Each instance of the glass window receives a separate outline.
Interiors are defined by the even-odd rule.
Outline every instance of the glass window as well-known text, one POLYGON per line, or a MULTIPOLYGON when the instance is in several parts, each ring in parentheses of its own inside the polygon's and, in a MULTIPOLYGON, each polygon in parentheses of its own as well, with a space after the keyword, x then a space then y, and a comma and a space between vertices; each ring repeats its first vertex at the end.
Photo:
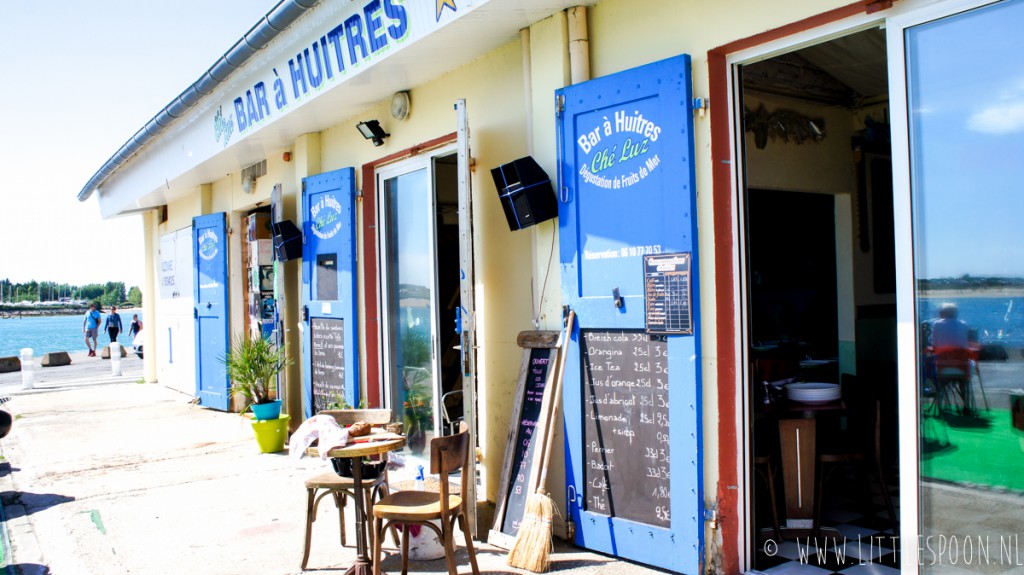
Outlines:
POLYGON ((434 265, 433 247, 434 243, 430 218, 424 215, 432 213, 431 188, 428 179, 428 170, 424 168, 384 180, 385 231, 385 264, 388 281, 387 300, 389 363, 392 405, 404 423, 411 451, 421 452, 434 432, 434 364, 432 350, 433 339, 434 265))
POLYGON ((1021 568, 1020 536, 1024 506, 1024 420, 1020 388, 1024 386, 1024 198, 1021 188, 1024 173, 1024 33, 1024 2, 1017 0, 993 5, 908 29, 906 33, 916 296, 918 318, 921 540, 918 544, 922 573, 939 573, 972 571, 999 572, 1021 568))

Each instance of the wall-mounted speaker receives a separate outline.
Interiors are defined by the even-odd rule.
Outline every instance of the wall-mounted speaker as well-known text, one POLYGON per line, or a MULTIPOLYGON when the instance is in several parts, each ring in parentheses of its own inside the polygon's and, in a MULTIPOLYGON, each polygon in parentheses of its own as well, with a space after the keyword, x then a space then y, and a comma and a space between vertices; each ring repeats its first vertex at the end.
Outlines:
POLYGON ((509 226, 513 231, 531 226, 543 221, 557 217, 558 213, 557 199, 548 176, 532 157, 528 156, 490 170, 509 226))
POLYGON ((289 219, 284 221, 272 223, 273 241, 275 256, 278 261, 286 261, 301 258, 302 254, 302 233, 289 219))

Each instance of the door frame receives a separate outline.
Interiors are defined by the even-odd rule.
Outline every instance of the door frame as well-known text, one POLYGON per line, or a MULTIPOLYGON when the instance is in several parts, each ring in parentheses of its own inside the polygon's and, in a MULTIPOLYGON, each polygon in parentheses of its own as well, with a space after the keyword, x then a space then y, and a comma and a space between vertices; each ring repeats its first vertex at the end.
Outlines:
MULTIPOLYGON (((746 461, 750 441, 746 431, 748 397, 743 384, 749 377, 744 346, 745 313, 741 298, 745 293, 739 201, 743 175, 737 161, 743 130, 736 117, 736 64, 745 64, 880 24, 886 28, 893 173, 897 315, 897 358, 917 357, 911 201, 904 40, 904 29, 989 4, 994 0, 904 0, 890 7, 880 1, 864 0, 715 48, 708 52, 710 100, 726 104, 711 107, 712 202, 714 206, 716 284, 732 289, 733 298, 716 298, 718 366, 720 473, 717 489, 720 507, 738 518, 735 522, 722 522, 722 558, 725 572, 742 572, 751 566, 749 534, 751 526, 750 473, 746 461)), ((902 409, 899 425, 900 515, 913 520, 901 522, 901 569, 907 574, 918 574, 919 488, 918 418, 902 409)), ((900 406, 917 406, 917 361, 897 361, 898 401, 900 406)))
POLYGON ((379 272, 381 264, 378 252, 379 242, 378 207, 376 171, 388 165, 453 144, 457 141, 457 133, 453 132, 361 165, 361 216, 359 240, 362 259, 361 280, 363 295, 364 331, 362 345, 365 361, 361 371, 365 374, 368 407, 383 408, 383 387, 381 381, 383 366, 382 348, 383 344, 383 331, 380 324, 383 313, 380 297, 379 272))
POLYGON ((915 406, 914 417, 905 417, 902 409, 899 420, 900 514, 915 520, 900 522, 902 549, 901 568, 908 574, 920 573, 919 550, 922 522, 920 511, 920 454, 919 450, 920 400, 918 393, 919 345, 915 278, 912 195, 910 165, 911 157, 908 112, 907 93, 905 32, 909 28, 992 4, 999 0, 947 0, 938 4, 926 4, 913 9, 904 6, 902 10, 894 11, 886 21, 889 74, 890 110, 901 110, 900 114, 890 114, 896 255, 897 333, 897 357, 916 360, 898 362, 898 402, 900 406, 915 406))
MULTIPOLYGON (((884 24, 893 11, 873 0, 863 0, 708 50, 710 100, 721 104, 710 107, 711 137, 712 203, 714 207, 714 248, 716 297, 715 310, 715 340, 718 353, 717 378, 718 411, 719 481, 715 488, 719 512, 736 520, 716 522, 721 530, 721 557, 724 572, 745 572, 752 567, 751 541, 753 505, 752 499, 753 471, 747 462, 752 443, 748 430, 750 392, 744 384, 750 377, 746 347, 747 335, 745 239, 741 204, 745 175, 739 162, 744 134, 741 117, 737 112, 738 66, 884 24)), ((916 462, 909 469, 903 466, 908 448, 916 455, 916 428, 903 416, 900 431, 901 493, 915 493, 918 476, 916 462)), ((915 563, 917 522, 901 522, 903 563, 915 563)), ((897 267, 903 262, 902 255, 909 247, 909 220, 899 220, 906 214, 898 207, 896 231, 897 267)), ((916 496, 901 498, 901 516, 916 517, 916 496)), ((900 401, 903 405, 906 385, 901 364, 899 375, 900 401)), ((890 96, 893 92, 892 81, 893 47, 889 46, 886 53, 890 63, 890 96)), ((897 309, 907 306, 900 294, 904 287, 897 279, 897 309)), ((898 126, 893 122, 894 164, 898 126)), ((902 199, 902 188, 893 191, 898 204, 902 199)), ((898 8, 905 11, 911 0, 904 0, 898 8)), ((890 110, 898 109, 891 97, 890 110)), ((901 346, 898 357, 905 357, 901 346)))
MULTIPOLYGON (((439 387, 440 377, 440 343, 439 338, 442 326, 438 325, 439 293, 438 295, 437 236, 436 218, 428 218, 428 229, 433 242, 430 252, 432 262, 431 311, 431 364, 433 369, 432 384, 433 431, 437 437, 441 427, 439 387)), ((453 144, 436 148, 426 153, 407 158, 382 166, 375 171, 375 187, 382 188, 383 181, 424 169, 427 170, 427 184, 429 188, 431 210, 436 210, 436 195, 433 166, 435 157, 453 154, 455 150, 453 144)), ((379 322, 381 339, 380 362, 382 372, 379 379, 382 393, 381 399, 384 407, 394 409, 393 400, 390 396, 391 376, 386 367, 390 359, 388 342, 390 338, 389 321, 379 322)), ((381 300, 380 318, 386 317, 387 311, 384 295, 389 285, 388 266, 382 264, 377 272, 380 280, 379 293, 381 300)), ((385 218, 381 217, 377 223, 377 232, 378 251, 383 254, 388 230, 385 218)), ((377 194, 378 214, 387 198, 382 194, 377 194)))

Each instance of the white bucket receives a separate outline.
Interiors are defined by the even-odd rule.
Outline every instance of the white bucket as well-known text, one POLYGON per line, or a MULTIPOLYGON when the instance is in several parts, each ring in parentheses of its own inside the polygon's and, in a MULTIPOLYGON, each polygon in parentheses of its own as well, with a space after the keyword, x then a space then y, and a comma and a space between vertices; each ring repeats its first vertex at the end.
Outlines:
POLYGON ((116 342, 112 342, 109 347, 111 363, 112 373, 113 376, 122 376, 121 363, 121 345, 116 342))
MULTIPOLYGON (((410 533, 408 554, 410 559, 420 561, 441 559, 445 556, 445 550, 436 532, 429 528, 422 525, 403 525, 402 529, 413 527, 410 533), (417 527, 419 532, 413 535, 417 527)), ((430 521, 439 529, 441 529, 441 524, 439 520, 430 521)))
POLYGON ((33 389, 34 367, 33 348, 21 348, 20 353, 21 368, 23 389, 33 389))

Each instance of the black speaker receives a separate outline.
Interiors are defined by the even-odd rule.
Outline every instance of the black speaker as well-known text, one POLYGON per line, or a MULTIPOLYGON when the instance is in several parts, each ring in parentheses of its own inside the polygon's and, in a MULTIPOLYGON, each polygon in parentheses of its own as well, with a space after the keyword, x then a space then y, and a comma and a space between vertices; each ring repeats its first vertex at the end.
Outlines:
POLYGON ((300 230, 289 220, 284 221, 272 223, 273 238, 275 255, 278 261, 287 261, 302 257, 302 235, 300 230))
POLYGON ((532 157, 528 156, 490 170, 509 226, 512 231, 525 228, 558 216, 557 199, 548 176, 532 157))

